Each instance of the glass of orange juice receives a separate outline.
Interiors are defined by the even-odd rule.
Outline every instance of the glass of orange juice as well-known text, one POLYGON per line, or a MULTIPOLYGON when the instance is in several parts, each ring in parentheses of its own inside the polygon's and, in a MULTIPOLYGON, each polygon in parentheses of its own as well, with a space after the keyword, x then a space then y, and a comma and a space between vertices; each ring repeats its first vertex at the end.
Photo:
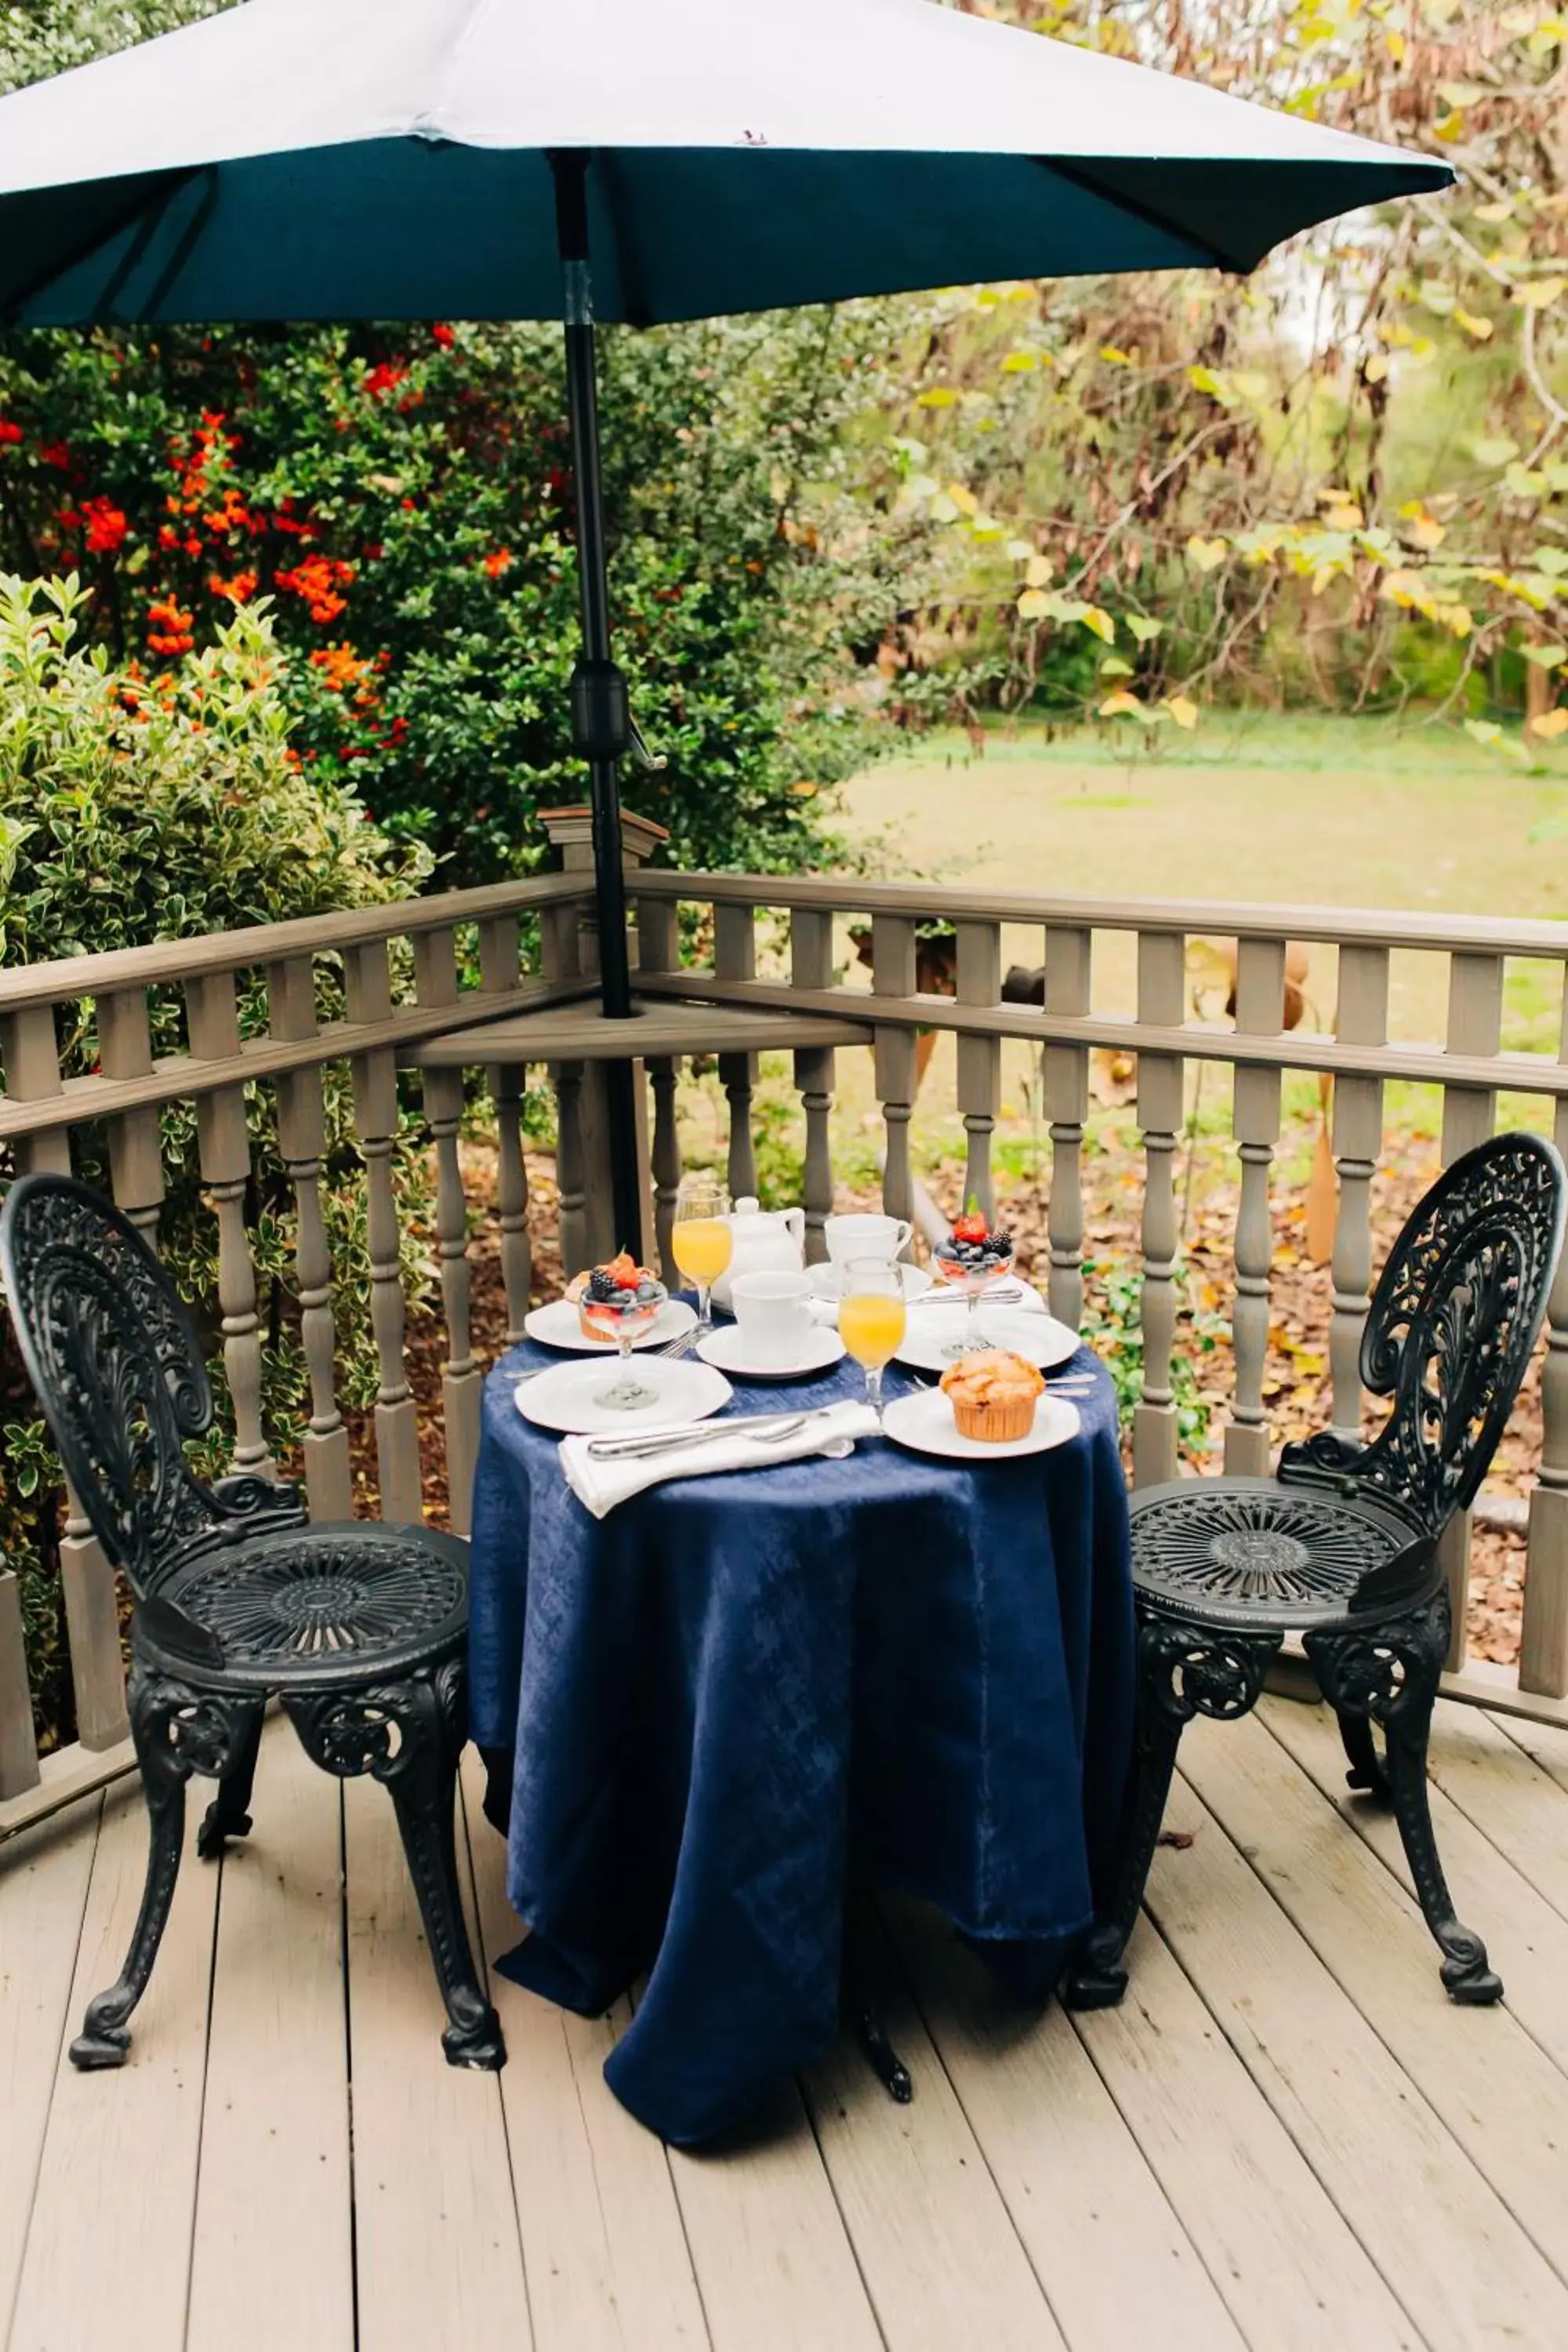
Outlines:
POLYGON ((687 1176, 679 1188, 671 1239, 672 1254, 679 1272, 698 1291, 700 1325, 706 1329, 711 1323, 710 1286, 727 1270, 732 1255, 733 1236, 729 1222, 730 1200, 726 1188, 709 1173, 687 1176))
POLYGON ((905 1291, 898 1264, 887 1258, 858 1258, 848 1261, 842 1276, 838 1329, 847 1352, 864 1368, 867 1401, 875 1411, 879 1429, 883 1414, 882 1381, 884 1370, 903 1339, 906 1325, 905 1291))

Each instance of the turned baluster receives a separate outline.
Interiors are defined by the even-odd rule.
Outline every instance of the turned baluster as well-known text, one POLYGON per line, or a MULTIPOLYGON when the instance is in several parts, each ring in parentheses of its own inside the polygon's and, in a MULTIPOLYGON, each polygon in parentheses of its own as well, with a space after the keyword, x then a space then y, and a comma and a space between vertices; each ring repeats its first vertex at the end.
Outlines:
MULTIPOLYGON (((1267 1363, 1272 1246, 1269 1174, 1280 1128, 1281 1084, 1279 1069, 1256 1066, 1236 1066, 1233 1123, 1241 1161, 1241 1188, 1235 1237, 1235 1297, 1233 1313, 1235 1389, 1232 1420, 1224 1435, 1224 1469, 1226 1475, 1267 1475, 1271 1441, 1262 1395, 1267 1363)), ((1237 1033, 1273 1037, 1283 1035, 1285 945, 1283 939, 1248 939, 1238 944, 1236 1026, 1237 1033)))
MULTIPOLYGON (((113 1576, 90 1534, 79 1506, 68 1486, 68 1521, 61 1547, 61 1568, 72 1675, 79 1710, 84 1693, 101 1706, 118 1687, 118 1738, 127 1732, 113 1576)), ((18 1583, 12 1570, 0 1572, 0 1798, 17 1796, 38 1785, 39 1777, 18 1583)), ((58 1058, 54 1010, 47 1005, 27 1007, 0 1017, 0 1049, 4 1055, 6 1099, 12 1103, 59 1097, 63 1090, 58 1058)), ((16 1139, 17 1171, 71 1174, 68 1130, 62 1125, 16 1139)))
POLYGON ((582 1105, 584 1066, 581 1062, 559 1065, 555 1076, 557 1101, 557 1139, 556 1170, 563 1272, 567 1277, 588 1264, 585 1160, 583 1137, 582 1105))
MULTIPOLYGON (((437 1156, 437 1249, 446 1339, 442 1389, 449 1518, 454 1533, 468 1534, 471 1519, 472 1487, 479 1439, 481 1375, 471 1345, 468 1213, 458 1142, 464 1106, 463 1073, 458 1068, 427 1068, 423 1073, 424 1103, 437 1156)), ((437 1009, 455 1006, 458 996, 453 929, 445 926, 415 937, 416 991, 421 1006, 437 1009)))
MULTIPOLYGON (((803 1185, 805 1217, 805 1259, 809 1265, 826 1261, 825 1225, 834 1208, 834 1180, 831 1155, 830 1124, 835 1082, 835 1050, 830 1046, 795 1049, 794 1056, 795 1083, 800 1094, 806 1125, 803 1185)), ((833 925, 831 913, 814 909, 795 909, 791 920, 791 968, 793 986, 804 990, 827 989, 833 985, 833 925)))
MULTIPOLYGON (((1339 1184, 1331 1263, 1332 1303, 1329 1344, 1332 1432, 1347 1444, 1360 1444, 1363 1399, 1359 1356, 1370 1304, 1373 1276, 1371 1188, 1383 1138, 1384 1085, 1377 1077, 1342 1074, 1335 1080, 1331 1137, 1339 1184)), ((1346 944, 1339 951, 1336 1034, 1342 1043, 1379 1047, 1387 1042, 1389 961, 1386 948, 1346 944)))
MULTIPOLYGON (((1446 1049, 1450 1054, 1486 1057, 1497 1055, 1500 1042, 1504 964, 1500 955, 1457 952, 1451 956, 1446 1049)), ((1497 1098, 1495 1089, 1463 1086, 1445 1087, 1440 1150, 1444 1165, 1488 1139, 1495 1131, 1497 1098)), ((1470 1570, 1472 1515, 1468 1511, 1454 1515, 1437 1548, 1449 1588, 1452 1630, 1447 1666, 1456 1672, 1464 1664, 1468 1645, 1467 1614, 1470 1570)))
MULTIPOLYGON (((1083 1307, 1082 1257, 1084 1232, 1082 1145, 1088 1109, 1089 1050, 1085 1045, 1047 1044, 1043 1054, 1044 1097, 1052 1148, 1052 1171, 1047 1217, 1050 1263, 1048 1297, 1051 1313, 1076 1331, 1081 1325, 1083 1307)), ((1086 927, 1047 925, 1046 931, 1045 1012, 1048 1014, 1084 1016, 1090 1011, 1092 934, 1086 927)))
MULTIPOLYGON (((1143 1351, 1143 1388, 1133 1415, 1134 1482, 1141 1486, 1173 1479, 1178 1473, 1177 1413, 1173 1383, 1173 1356, 1177 1317, 1175 1276, 1179 1247, 1174 1184, 1174 1153, 1184 1115, 1184 1062, 1175 1055, 1141 1052, 1137 1066, 1137 1108, 1146 1162, 1142 1234, 1142 1274, 1141 1320, 1143 1351)), ((1184 1013, 1184 938, 1181 933, 1141 932, 1138 940, 1138 1018, 1148 1026, 1180 1027, 1184 1013)))
MULTIPOLYGON (((874 1030, 874 1085, 883 1116, 886 1137, 882 1196, 885 1213, 913 1223, 914 1205, 910 1151, 910 1126, 917 1084, 917 1034, 913 1025, 878 1024, 874 1030)), ((878 914, 872 919, 873 1020, 876 998, 910 999, 915 995, 917 973, 916 927, 911 919, 878 914)))
MULTIPOLYGON (((109 1123, 111 1198, 151 1246, 156 1248, 159 1216, 164 1196, 160 1113, 155 1104, 117 1114, 109 1123)), ((150 1022, 145 991, 139 988, 106 993, 97 1001, 97 1015, 102 1074, 110 1079, 128 1080, 150 1076, 153 1068, 150 1022)))
MULTIPOLYGON (((523 1324, 531 1301, 532 1259, 529 1219, 530 1187, 523 1137, 522 1108, 526 1088, 526 1067, 521 1064, 489 1066, 487 1078, 497 1121, 497 1202, 500 1260, 507 1317, 506 1346, 515 1346, 524 1336, 523 1324)), ((520 927, 516 916, 487 918, 479 927, 481 995, 498 995, 517 987, 520 971, 520 927)), ((555 933, 546 930, 546 969, 553 969, 560 954, 555 933)), ((545 918, 562 910, 546 908, 545 918)))
MULTIPOLYGON (((274 1473, 261 1419, 262 1357, 256 1278, 246 1230, 245 1203, 252 1171, 243 1085, 236 1082, 200 1095, 197 1099, 198 1157, 202 1181, 215 1213, 218 1234, 217 1282, 225 1369, 234 1416, 235 1442, 231 1467, 236 1474, 270 1476, 274 1473)), ((191 1055, 199 1062, 239 1064, 240 1048, 237 986, 232 971, 195 976, 184 983, 191 1055)))
MULTIPOLYGON (((1542 1383, 1543 1435, 1537 1486, 1531 1497, 1520 1667, 1521 1689, 1558 1697, 1568 1696, 1568 1255, 1566 1251, 1558 1268, 1549 1307, 1546 1353, 1542 1383)), ((1559 1150, 1568 1159, 1568 1095, 1558 1095, 1553 1135, 1559 1150)), ((1568 970, 1564 968, 1559 1068, 1568 1075, 1568 970)))
MULTIPOLYGON (((357 1143, 366 1171, 366 1252, 369 1259, 371 1317, 378 1360, 378 1388, 374 1416, 382 1519, 395 1524, 417 1524, 423 1520, 423 1497, 416 1404, 409 1386, 405 1358, 405 1311, 402 1278, 399 1223, 392 1163, 399 1131, 395 1052, 389 1045, 353 1055, 352 1067, 357 1143)), ((393 1013, 386 943, 376 941, 349 949, 345 956, 348 1018, 354 1024, 389 1024, 393 1013)))
MULTIPOLYGON (((757 1056, 745 1053, 721 1054, 718 1071, 729 1102, 728 1181, 732 1200, 757 1195, 758 1182, 752 1119, 753 1095, 757 1072, 757 1056)), ((756 977, 754 910, 751 907, 719 904, 715 908, 715 973, 719 980, 746 982, 756 977)))
MULTIPOLYGON (((992 1143, 1000 1101, 1001 1040, 995 1036, 959 1033, 956 1042, 956 1092, 967 1140, 964 1203, 974 1201, 989 1222, 995 1222, 995 1198, 991 1161, 992 1143)), ((992 1009, 999 1003, 1001 992, 1001 943, 999 924, 963 921, 956 926, 956 994, 959 1004, 992 1009)))
MULTIPOLYGON (((292 1188, 296 1212, 295 1261, 300 1318, 300 1343, 306 1364, 310 1401, 309 1423, 301 1442, 309 1513, 318 1522, 348 1518, 353 1512, 349 1438, 335 1395, 336 1330, 332 1302, 332 1267, 322 1208, 321 1171, 327 1146, 321 1068, 313 1066, 280 1074, 278 1084, 279 1149, 292 1188)), ((300 1042, 314 1037, 318 1029, 313 966, 309 956, 282 961, 269 967, 268 983, 270 1034, 280 1041, 300 1042)))

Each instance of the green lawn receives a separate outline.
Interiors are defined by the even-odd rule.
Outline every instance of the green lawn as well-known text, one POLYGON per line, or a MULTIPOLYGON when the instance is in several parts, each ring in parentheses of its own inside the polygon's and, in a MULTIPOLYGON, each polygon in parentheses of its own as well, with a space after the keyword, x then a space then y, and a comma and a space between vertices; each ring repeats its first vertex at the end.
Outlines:
MULTIPOLYGON (((1084 730, 1047 741, 1039 727, 990 733, 978 758, 962 733, 932 735, 851 783, 845 795, 846 829, 870 850, 877 872, 1044 892, 1478 912, 1568 919, 1568 744, 1542 751, 1528 767, 1448 728, 1330 717, 1206 716, 1190 737, 1163 730, 1154 749, 1084 730)), ((1447 974, 1443 958, 1399 954, 1393 960, 1391 1026, 1397 1037, 1442 1040, 1447 974)), ((1508 968, 1504 1043, 1522 1047, 1555 1045, 1562 992, 1555 967, 1519 962, 1508 968)), ((942 1040, 922 1095, 916 1138, 924 1157, 955 1141, 952 1042, 942 1040)), ((1135 960, 1130 938, 1097 939, 1094 1002, 1106 1012, 1134 1009, 1135 960)), ((1003 1139, 1021 1144, 1029 1133, 1029 1051, 1005 1047, 1003 1139)), ((1309 1025, 1331 1025, 1335 991, 1333 952, 1317 949, 1308 983, 1309 1025)), ((1398 1125, 1426 1130, 1436 1122, 1436 1090, 1399 1088, 1389 1105, 1398 1125)), ((868 1075, 846 1055, 841 1095, 853 1124, 875 1120, 868 1075)), ((1005 960, 1037 962, 1041 936, 1022 928, 1005 936, 1005 960)), ((1222 1118, 1226 1098, 1212 1073, 1204 1111, 1222 1118)), ((1290 1088, 1294 1105, 1305 1110, 1316 1093, 1306 1081, 1290 1088)))

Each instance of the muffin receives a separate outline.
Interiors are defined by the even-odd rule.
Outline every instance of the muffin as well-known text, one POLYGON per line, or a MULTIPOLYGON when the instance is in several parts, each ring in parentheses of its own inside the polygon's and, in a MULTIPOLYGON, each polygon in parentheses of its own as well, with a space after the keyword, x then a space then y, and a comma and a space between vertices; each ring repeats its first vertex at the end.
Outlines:
POLYGON ((987 1349, 961 1359, 943 1373, 940 1385, 952 1407, 959 1434, 984 1443, 1008 1443, 1026 1437, 1032 1429, 1037 1401, 1046 1385, 1038 1368, 1012 1352, 987 1349))

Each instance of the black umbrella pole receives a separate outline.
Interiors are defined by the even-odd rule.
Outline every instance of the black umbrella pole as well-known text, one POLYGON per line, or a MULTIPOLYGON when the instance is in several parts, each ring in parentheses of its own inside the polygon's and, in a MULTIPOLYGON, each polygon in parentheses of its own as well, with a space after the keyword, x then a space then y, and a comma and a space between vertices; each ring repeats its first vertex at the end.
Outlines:
MULTIPOLYGON (((583 652, 572 677, 573 745, 587 764, 590 776, 602 1005, 607 1020, 629 1019, 632 1013, 624 864, 617 767, 630 742, 626 680, 612 658, 606 554, 585 200, 586 155, 574 152, 553 155, 559 246, 565 280, 565 360, 574 476, 583 652)), ((605 1064, 609 1149, 617 1243, 641 1260, 644 1220, 632 1064, 628 1058, 605 1064)))

